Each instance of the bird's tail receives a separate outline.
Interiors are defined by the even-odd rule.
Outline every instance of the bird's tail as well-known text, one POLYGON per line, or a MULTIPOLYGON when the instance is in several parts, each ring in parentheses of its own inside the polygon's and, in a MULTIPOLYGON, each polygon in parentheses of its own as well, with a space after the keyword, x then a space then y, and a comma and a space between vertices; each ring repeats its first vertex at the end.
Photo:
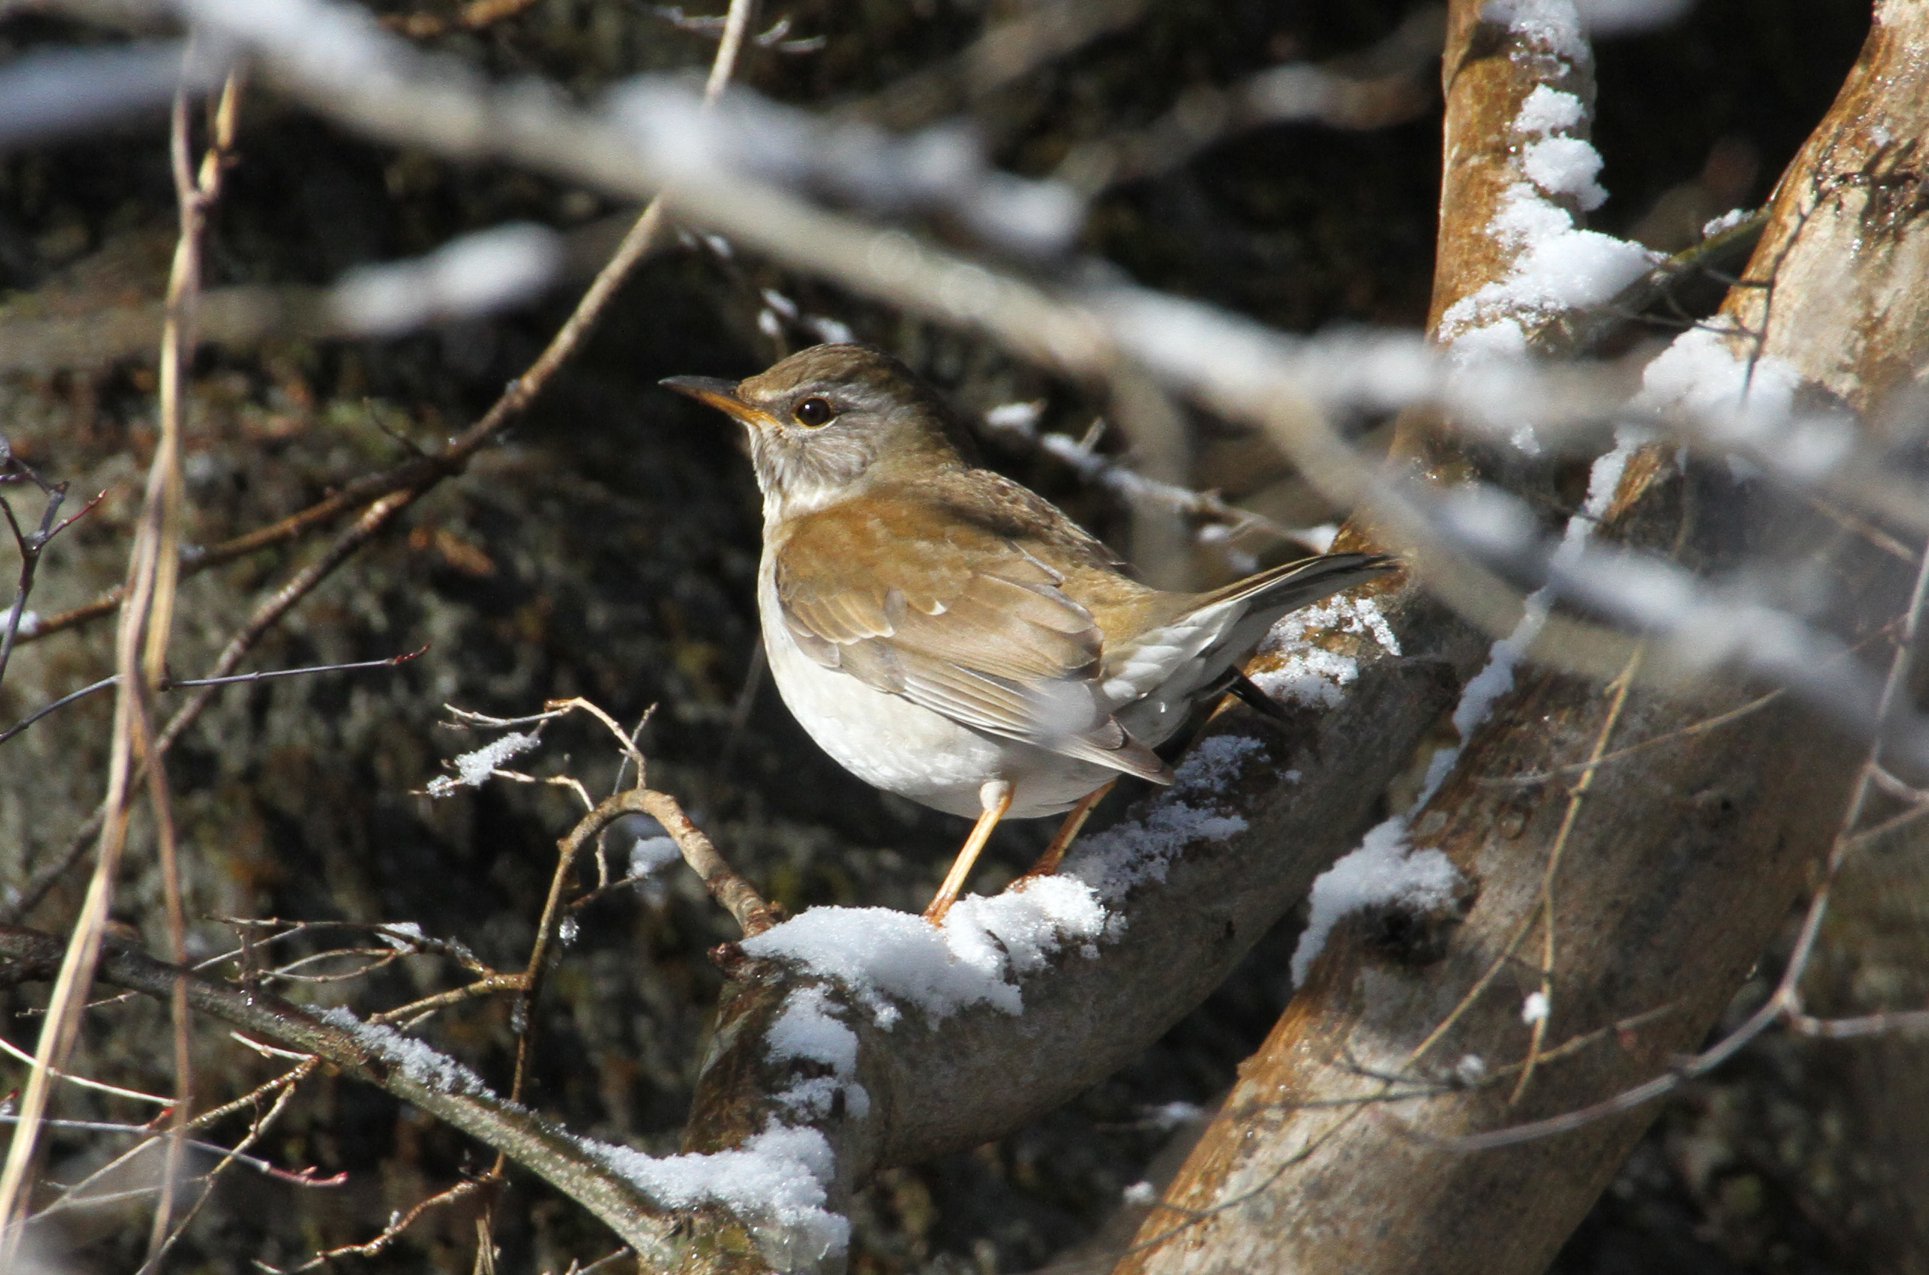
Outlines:
POLYGON ((1399 569, 1399 560, 1387 555, 1355 552, 1328 554, 1283 564, 1201 595, 1198 605, 1202 608, 1218 604, 1248 602, 1247 614, 1269 613, 1274 618, 1315 603, 1345 589, 1399 569))

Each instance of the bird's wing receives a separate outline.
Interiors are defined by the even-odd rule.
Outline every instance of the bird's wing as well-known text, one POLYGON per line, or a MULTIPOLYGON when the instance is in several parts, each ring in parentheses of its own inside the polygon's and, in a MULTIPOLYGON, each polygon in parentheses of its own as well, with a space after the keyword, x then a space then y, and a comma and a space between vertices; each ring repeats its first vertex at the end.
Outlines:
POLYGON ((788 631, 807 656, 881 691, 897 695, 974 729, 1161 782, 1170 782, 1170 768, 1119 724, 1098 695, 1104 636, 1089 611, 1062 591, 1063 574, 1017 540, 930 501, 868 497, 788 519, 774 550, 777 602, 788 631))

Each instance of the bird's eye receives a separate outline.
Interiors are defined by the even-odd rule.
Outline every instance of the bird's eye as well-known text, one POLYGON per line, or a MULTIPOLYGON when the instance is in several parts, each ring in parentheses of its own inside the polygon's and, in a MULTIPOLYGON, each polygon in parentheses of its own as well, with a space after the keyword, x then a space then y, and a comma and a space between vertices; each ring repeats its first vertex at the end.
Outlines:
POLYGON ((809 428, 816 428, 824 426, 832 420, 836 413, 829 401, 821 396, 813 396, 803 400, 795 407, 793 415, 797 422, 809 428))

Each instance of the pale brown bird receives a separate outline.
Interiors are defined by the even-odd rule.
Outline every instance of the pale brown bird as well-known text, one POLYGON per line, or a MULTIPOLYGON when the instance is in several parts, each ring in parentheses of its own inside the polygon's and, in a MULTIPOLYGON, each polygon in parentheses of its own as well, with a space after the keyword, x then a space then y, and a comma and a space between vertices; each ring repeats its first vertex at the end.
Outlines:
POLYGON ((1394 568, 1385 556, 1342 552, 1285 564, 1204 593, 1166 592, 1137 583, 1105 547, 1044 499, 1011 479, 969 463, 947 435, 948 408, 899 361, 869 346, 835 343, 805 350, 742 382, 675 376, 662 384, 723 411, 746 425, 765 510, 758 601, 769 668, 786 705, 811 737, 843 767, 873 786, 977 821, 925 916, 940 924, 998 821, 1072 812, 1033 873, 1052 871, 1088 811, 1121 774, 1169 785, 1173 771, 1155 752, 1199 707, 1232 689, 1240 664, 1280 616, 1394 568))

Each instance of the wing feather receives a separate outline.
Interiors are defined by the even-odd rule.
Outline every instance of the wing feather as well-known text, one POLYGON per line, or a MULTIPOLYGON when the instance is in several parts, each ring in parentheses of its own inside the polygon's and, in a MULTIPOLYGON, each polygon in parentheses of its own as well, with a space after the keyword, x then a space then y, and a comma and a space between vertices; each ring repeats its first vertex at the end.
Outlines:
POLYGON ((776 592, 784 623, 807 656, 889 694, 897 694, 971 728, 1166 783, 1170 769, 1122 727, 1106 707, 1099 688, 1104 636, 1090 612, 1063 590, 1064 577, 999 529, 974 525, 920 501, 874 496, 791 519, 775 549, 776 592))

